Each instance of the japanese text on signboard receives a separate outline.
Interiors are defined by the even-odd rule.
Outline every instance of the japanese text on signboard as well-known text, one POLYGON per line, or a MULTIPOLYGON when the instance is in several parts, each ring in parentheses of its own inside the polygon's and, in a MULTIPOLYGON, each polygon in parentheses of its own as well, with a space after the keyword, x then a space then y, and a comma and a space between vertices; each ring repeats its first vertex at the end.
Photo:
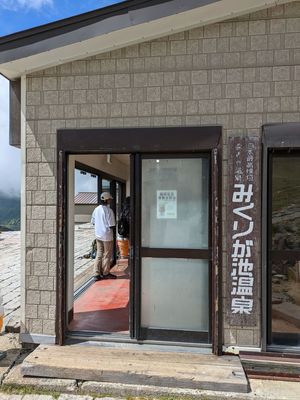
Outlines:
POLYGON ((254 187, 256 183, 254 170, 255 150, 255 144, 251 140, 246 138, 242 139, 234 138, 233 143, 232 175, 233 180, 230 192, 232 211, 230 222, 230 236, 229 240, 230 246, 230 253, 229 257, 230 269, 230 310, 232 315, 251 315, 254 308, 255 263, 256 259, 255 243, 254 239, 256 228, 255 224, 256 206, 254 192, 254 187))

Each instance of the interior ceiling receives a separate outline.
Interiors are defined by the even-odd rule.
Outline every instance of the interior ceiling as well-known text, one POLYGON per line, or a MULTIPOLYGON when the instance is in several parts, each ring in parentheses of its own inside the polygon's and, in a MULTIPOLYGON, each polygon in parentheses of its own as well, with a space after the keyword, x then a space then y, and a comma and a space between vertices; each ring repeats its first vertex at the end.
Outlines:
POLYGON ((85 154, 79 154, 72 156, 74 160, 82 164, 95 169, 103 172, 120 178, 124 180, 129 180, 130 154, 113 154, 109 153, 103 154, 85 154))
MULTIPOLYGON (((117 160, 122 163, 128 166, 130 165, 130 155, 128 154, 110 154, 112 160, 117 160)), ((78 157, 76 157, 77 160, 82 162, 86 162, 88 165, 96 167, 98 166, 94 165, 91 159, 89 154, 83 154, 78 157)), ((99 154, 98 156, 106 159, 109 154, 99 154)))
POLYGON ((112 158, 114 158, 127 165, 131 164, 130 163, 130 155, 126 154, 114 154, 113 153, 112 158))

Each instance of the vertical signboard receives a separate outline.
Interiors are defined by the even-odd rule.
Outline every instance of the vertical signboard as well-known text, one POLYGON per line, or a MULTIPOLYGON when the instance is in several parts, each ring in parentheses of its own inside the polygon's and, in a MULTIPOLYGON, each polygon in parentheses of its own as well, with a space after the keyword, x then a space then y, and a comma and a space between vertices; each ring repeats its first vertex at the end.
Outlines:
POLYGON ((228 263, 227 290, 229 321, 230 325, 245 326, 255 326, 257 321, 259 276, 258 272, 260 264, 260 215, 261 211, 260 196, 260 139, 256 137, 229 137, 229 153, 228 158, 229 162, 228 177, 228 217, 227 234, 228 263))

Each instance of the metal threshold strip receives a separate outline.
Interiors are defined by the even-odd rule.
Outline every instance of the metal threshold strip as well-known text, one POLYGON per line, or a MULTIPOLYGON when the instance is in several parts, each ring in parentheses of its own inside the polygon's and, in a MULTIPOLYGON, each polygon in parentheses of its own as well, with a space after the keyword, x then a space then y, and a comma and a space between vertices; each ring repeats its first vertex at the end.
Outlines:
POLYGON ((285 353, 289 353, 297 355, 300 357, 300 346, 287 346, 271 345, 267 347, 267 352, 285 353))
POLYGON ((114 334, 94 332, 68 332, 66 341, 66 345, 71 344, 75 344, 91 346, 98 346, 120 348, 128 348, 134 350, 141 350, 143 351, 148 349, 157 351, 192 352, 203 354, 212 354, 212 348, 211 344, 194 343, 161 341, 149 340, 139 340, 130 338, 129 335, 123 334, 114 334))
POLYGON ((74 292, 74 300, 75 300, 80 297, 80 295, 84 293, 94 282, 93 278, 91 278, 87 281, 74 292))

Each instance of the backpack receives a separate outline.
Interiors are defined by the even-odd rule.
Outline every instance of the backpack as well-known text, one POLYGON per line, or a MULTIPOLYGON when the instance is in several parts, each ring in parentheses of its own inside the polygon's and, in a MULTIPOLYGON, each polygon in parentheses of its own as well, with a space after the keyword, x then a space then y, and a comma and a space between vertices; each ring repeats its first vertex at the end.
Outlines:
POLYGON ((128 237, 129 233, 129 224, 128 219, 123 216, 122 215, 118 223, 118 234, 123 237, 128 237))

